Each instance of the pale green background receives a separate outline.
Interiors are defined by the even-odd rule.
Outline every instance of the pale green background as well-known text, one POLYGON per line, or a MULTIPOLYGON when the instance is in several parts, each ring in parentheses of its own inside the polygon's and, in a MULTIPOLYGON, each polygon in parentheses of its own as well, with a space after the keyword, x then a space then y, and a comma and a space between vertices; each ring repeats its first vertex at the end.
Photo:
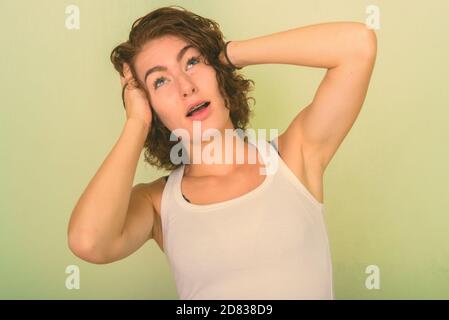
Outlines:
MULTIPOLYGON (((126 117, 121 104, 119 79, 108 58, 112 48, 127 38, 132 21, 160 6, 177 4, 218 22, 227 40, 240 40, 314 23, 333 21, 365 21, 367 4, 380 6, 381 28, 376 31, 378 39, 378 55, 367 98, 357 121, 334 157, 325 174, 324 198, 334 269, 334 286, 337 299, 449 299, 449 198, 448 105, 449 43, 448 1, 430 1, 420 4, 408 1, 199 1, 22 1, 2 0, 0 4, 1 171, 0 260, 0 299, 117 299, 177 299, 174 282, 166 259, 153 240, 122 261, 107 265, 95 265, 82 261, 68 250, 66 235, 68 220, 78 198, 120 135, 126 117), (72 263, 81 269, 81 287, 78 291, 65 289, 65 268, 72 263), (65 6, 77 4, 81 12, 81 30, 65 29, 65 6), (372 264, 379 266, 381 273, 381 290, 367 290, 365 268, 372 264)), ((277 128, 282 132, 301 108, 311 101, 326 70, 288 65, 259 65, 246 67, 242 72, 255 82, 256 114, 252 121, 253 128, 277 128)), ((144 164, 142 155, 134 182, 149 182, 164 174, 144 164)))

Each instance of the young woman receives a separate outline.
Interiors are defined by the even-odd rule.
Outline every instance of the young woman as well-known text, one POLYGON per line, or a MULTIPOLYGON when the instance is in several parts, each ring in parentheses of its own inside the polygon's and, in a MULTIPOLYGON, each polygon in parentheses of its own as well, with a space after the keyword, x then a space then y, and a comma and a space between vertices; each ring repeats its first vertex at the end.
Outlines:
MULTIPOLYGON (((69 247, 78 257, 93 263, 109 263, 126 257, 153 238, 167 257, 175 277, 178 294, 181 299, 333 299, 332 266, 324 217, 322 180, 325 169, 354 122, 364 101, 375 60, 377 43, 375 33, 358 22, 342 22, 317 24, 241 41, 224 42, 223 36, 215 22, 176 6, 157 9, 134 22, 128 40, 113 49, 111 60, 120 74, 127 119, 122 134, 80 198, 73 211, 68 232, 69 247), (236 70, 252 64, 288 64, 327 68, 327 72, 311 103, 301 110, 278 139, 260 144, 253 144, 244 139, 225 136, 225 130, 246 129, 251 114, 247 96, 252 81, 244 79, 236 70), (231 150, 232 162, 220 161, 213 163, 191 161, 195 145, 203 152, 211 141, 194 140, 194 123, 201 124, 201 134, 210 129, 219 130, 222 149, 217 151, 220 160, 224 160, 225 149, 231 150), (169 175, 148 183, 132 185, 139 157, 144 147, 146 163, 171 171, 169 175), (189 162, 175 164, 172 149, 181 142, 189 162), (268 168, 276 160, 278 164, 273 174, 260 174, 262 168, 268 168), (180 139, 171 140, 169 135, 182 128, 187 136, 174 135, 180 139), (259 155, 254 164, 247 160, 251 150, 259 155), (237 152, 243 152, 245 161, 241 163, 235 162, 237 152)), ((273 112, 282 112, 282 106, 273 106, 273 112)))

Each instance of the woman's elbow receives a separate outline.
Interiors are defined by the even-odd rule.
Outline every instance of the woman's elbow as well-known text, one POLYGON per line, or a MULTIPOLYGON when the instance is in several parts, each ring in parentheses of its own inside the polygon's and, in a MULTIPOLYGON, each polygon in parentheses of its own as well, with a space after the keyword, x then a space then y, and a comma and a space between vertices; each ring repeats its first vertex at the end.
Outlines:
POLYGON ((99 250, 95 242, 90 240, 89 237, 81 236, 77 235, 73 232, 68 234, 68 246, 71 252, 76 256, 81 259, 90 263, 97 264, 106 264, 112 262, 107 257, 102 250, 99 250))

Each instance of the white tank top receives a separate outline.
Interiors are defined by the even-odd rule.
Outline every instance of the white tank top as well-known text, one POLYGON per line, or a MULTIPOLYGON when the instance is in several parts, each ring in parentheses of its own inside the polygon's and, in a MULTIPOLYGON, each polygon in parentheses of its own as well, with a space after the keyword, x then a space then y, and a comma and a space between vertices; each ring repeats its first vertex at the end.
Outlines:
POLYGON ((278 299, 333 299, 332 265, 326 226, 324 219, 324 205, 319 203, 287 166, 271 143, 262 140, 262 144, 266 144, 265 152, 255 143, 264 165, 277 164, 274 174, 267 174, 264 181, 253 190, 236 198, 212 204, 200 205, 190 203, 182 196, 181 185, 185 164, 170 173, 162 195, 161 204, 161 216, 163 236, 163 247, 175 281, 176 289, 180 299, 253 299, 257 300, 278 299))

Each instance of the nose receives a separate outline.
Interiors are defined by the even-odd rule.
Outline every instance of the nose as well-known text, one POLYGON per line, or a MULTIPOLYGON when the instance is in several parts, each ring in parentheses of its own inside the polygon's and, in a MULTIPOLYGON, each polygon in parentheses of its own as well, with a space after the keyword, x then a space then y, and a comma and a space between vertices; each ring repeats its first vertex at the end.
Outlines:
POLYGON ((194 83, 189 79, 187 75, 184 75, 180 81, 180 86, 183 97, 187 97, 193 93, 194 93, 198 90, 197 89, 194 83))

